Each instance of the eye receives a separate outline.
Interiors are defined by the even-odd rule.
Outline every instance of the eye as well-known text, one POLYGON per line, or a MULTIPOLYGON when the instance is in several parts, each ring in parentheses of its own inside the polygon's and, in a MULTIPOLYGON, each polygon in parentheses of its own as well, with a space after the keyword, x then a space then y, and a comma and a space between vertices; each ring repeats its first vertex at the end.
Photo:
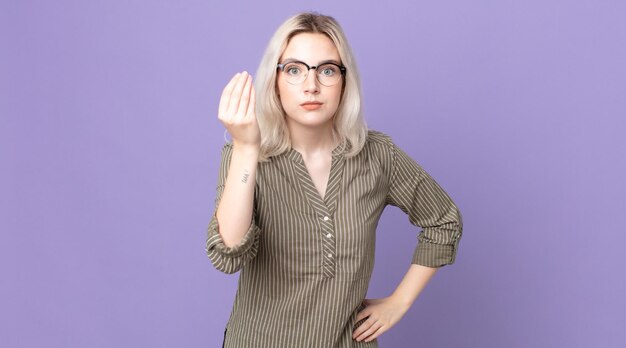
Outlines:
POLYGON ((295 64, 290 64, 286 66, 284 70, 287 74, 292 75, 298 75, 302 73, 302 69, 299 65, 295 64))
POLYGON ((338 69, 336 66, 332 65, 325 65, 321 67, 320 68, 320 75, 327 77, 331 77, 338 73, 338 69))

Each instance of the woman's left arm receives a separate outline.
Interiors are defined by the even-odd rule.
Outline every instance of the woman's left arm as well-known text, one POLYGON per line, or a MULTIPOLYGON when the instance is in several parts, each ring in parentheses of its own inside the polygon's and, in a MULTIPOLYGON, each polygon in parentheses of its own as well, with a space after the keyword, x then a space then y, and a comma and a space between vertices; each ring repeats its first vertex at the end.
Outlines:
POLYGON ((411 157, 399 148, 388 138, 388 146, 382 154, 389 180, 387 203, 398 207, 408 215, 410 223, 423 229, 418 236, 419 242, 415 249, 409 271, 391 296, 379 299, 363 300, 366 307, 357 314, 356 322, 366 319, 353 333, 353 338, 359 341, 364 340, 368 342, 376 338, 396 324, 408 310, 429 281, 440 267, 454 263, 460 239, 462 235, 462 218, 458 208, 447 194, 424 169, 419 166, 411 157))
POLYGON ((435 274, 438 269, 414 264, 412 264, 401 282, 392 295, 388 297, 379 299, 365 299, 364 303, 367 307, 357 314, 356 322, 367 318, 353 333, 353 340, 370 342, 375 339, 396 324, 405 314, 430 280, 435 274))

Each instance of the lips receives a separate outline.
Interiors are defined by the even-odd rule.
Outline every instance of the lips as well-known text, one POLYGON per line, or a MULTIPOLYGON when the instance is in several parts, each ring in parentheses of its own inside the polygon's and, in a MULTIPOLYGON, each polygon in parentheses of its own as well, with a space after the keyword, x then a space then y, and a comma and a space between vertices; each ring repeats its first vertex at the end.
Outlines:
POLYGON ((309 102, 305 102, 301 104, 300 104, 304 109, 309 110, 315 110, 319 109, 322 105, 323 103, 315 101, 311 101, 309 102))

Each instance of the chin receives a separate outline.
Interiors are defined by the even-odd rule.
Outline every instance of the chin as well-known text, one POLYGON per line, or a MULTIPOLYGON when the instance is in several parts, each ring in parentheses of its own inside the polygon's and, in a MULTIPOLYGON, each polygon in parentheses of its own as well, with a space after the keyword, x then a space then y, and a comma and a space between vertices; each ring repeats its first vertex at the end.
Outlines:
POLYGON ((316 115, 305 115, 305 116, 293 118, 289 118, 291 122, 296 123, 302 126, 311 127, 320 127, 328 125, 333 122, 333 118, 331 117, 316 115))

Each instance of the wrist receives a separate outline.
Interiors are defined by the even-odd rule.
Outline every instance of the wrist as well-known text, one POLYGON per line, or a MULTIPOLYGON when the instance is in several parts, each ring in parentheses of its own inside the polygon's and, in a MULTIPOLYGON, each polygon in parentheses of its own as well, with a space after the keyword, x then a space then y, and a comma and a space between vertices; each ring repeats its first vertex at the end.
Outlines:
POLYGON ((406 311, 411 307, 415 299, 414 297, 405 294, 399 293, 396 291, 389 297, 402 308, 406 311))
POLYGON ((240 143, 233 141, 233 151, 241 154, 247 156, 252 156, 256 158, 259 155, 260 151, 260 147, 259 145, 240 143))

